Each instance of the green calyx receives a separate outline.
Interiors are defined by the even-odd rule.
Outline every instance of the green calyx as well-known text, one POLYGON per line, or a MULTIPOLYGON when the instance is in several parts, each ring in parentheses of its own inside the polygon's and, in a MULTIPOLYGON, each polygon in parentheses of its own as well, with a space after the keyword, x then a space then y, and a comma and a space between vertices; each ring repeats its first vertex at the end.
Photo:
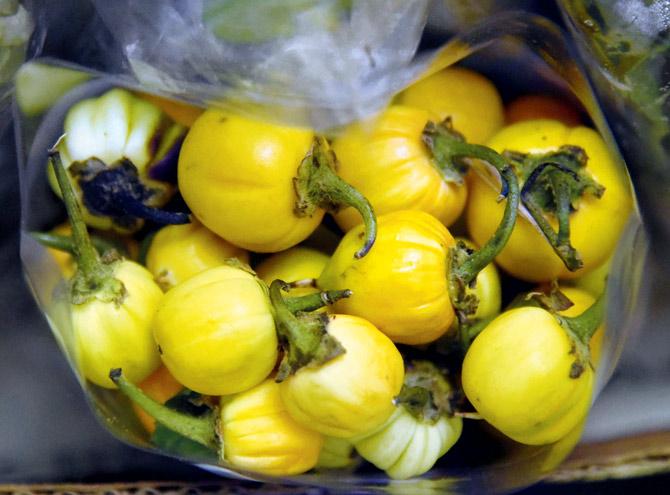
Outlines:
POLYGON ((604 194, 604 187, 595 181, 585 170, 588 158, 584 150, 576 146, 563 146, 556 151, 543 154, 526 154, 510 151, 502 153, 512 162, 524 182, 521 192, 521 201, 547 240, 569 270, 574 271, 582 267, 583 263, 579 254, 570 243, 570 215, 578 209, 578 200, 588 193, 599 199, 604 194), (550 216, 555 218, 558 224, 558 231, 554 230, 549 221, 550 216))
POLYGON ((217 432, 217 415, 215 410, 200 416, 193 416, 170 408, 148 397, 140 388, 126 380, 121 369, 117 368, 111 370, 109 375, 120 391, 150 415, 159 423, 171 430, 212 450, 219 452, 220 459, 223 460, 223 443, 217 432))
POLYGON ((166 202, 171 192, 167 185, 157 182, 150 186, 140 174, 138 168, 129 160, 124 158, 110 164, 104 162, 96 158, 90 158, 84 161, 72 163, 68 169, 69 173, 75 178, 82 194, 83 204, 92 214, 109 218, 116 227, 131 231, 138 230, 146 219, 162 225, 190 223, 190 215, 184 212, 173 212, 162 210, 156 206, 166 202))
POLYGON ((548 291, 542 291, 530 292, 515 299, 516 303, 516 307, 520 307, 532 305, 536 305, 549 311, 554 314, 567 310, 575 304, 560 290, 557 281, 552 281, 548 291))
POLYGON ((444 416, 453 416, 455 412, 452 403, 455 397, 451 387, 442 372, 431 362, 422 360, 409 362, 406 366, 405 380, 401 391, 394 401, 396 406, 403 407, 418 420, 425 423, 434 424, 444 416))
POLYGON ((372 206, 364 196, 352 186, 345 182, 336 174, 337 162, 334 152, 330 148, 325 138, 317 136, 310 150, 301 163, 297 170, 297 174, 294 180, 294 187, 297 198, 294 211, 298 217, 312 216, 318 207, 332 213, 336 212, 343 206, 350 206, 357 210, 362 216, 365 228, 365 235, 363 247, 355 253, 355 258, 360 259, 368 253, 375 241, 377 230, 377 222, 372 206))
POLYGON ((423 130, 423 140, 432 151, 435 163, 445 177, 462 177, 467 167, 466 159, 477 159, 485 161, 495 168, 500 177, 502 186, 499 200, 507 199, 501 222, 494 234, 480 250, 474 251, 461 242, 450 250, 448 278, 450 297, 459 317, 459 321, 463 321, 476 311, 477 303, 475 295, 467 294, 466 288, 475 283, 478 273, 496 257, 504 247, 512 233, 515 224, 520 197, 518 180, 511 166, 505 158, 488 147, 465 142, 463 137, 452 128, 450 118, 439 124, 428 122, 423 130))
POLYGON ((606 292, 602 293, 592 305, 577 316, 569 317, 558 314, 574 304, 559 290, 557 284, 553 284, 549 293, 532 293, 528 295, 528 300, 537 304, 552 314, 567 333, 572 342, 575 359, 570 371, 569 376, 574 379, 579 378, 585 370, 587 366, 591 366, 589 344, 592 337, 604 321, 606 306, 606 292))
MULTIPOLYGON (((62 153, 62 158, 79 194, 82 209, 88 214, 87 219, 120 232, 137 231, 147 220, 160 224, 173 224, 188 223, 191 219, 187 212, 164 211, 159 208, 166 203, 172 194, 173 188, 169 183, 174 175, 173 167, 179 146, 186 131, 184 127, 174 123, 155 105, 129 91, 119 88, 114 88, 99 96, 78 102, 69 109, 64 124, 65 135, 56 146, 62 153), (106 141, 109 146, 100 149, 100 143, 106 141)), ((59 194, 59 188, 53 183, 55 193, 59 194)))
POLYGON ((313 314, 309 312, 342 298, 350 296, 350 291, 330 291, 308 295, 297 298, 284 298, 282 291, 288 290, 289 285, 280 280, 276 280, 270 285, 269 292, 270 299, 274 309, 275 322, 280 342, 285 351, 276 378, 276 382, 281 382, 304 366, 317 367, 346 352, 337 340, 326 331, 330 316, 326 314, 313 314))
POLYGON ((457 241, 456 245, 449 250, 449 264, 450 268, 449 272, 450 276, 449 283, 450 296, 452 297, 452 304, 456 310, 459 327, 463 327, 470 323, 470 317, 476 313, 479 303, 479 298, 472 292, 468 293, 467 288, 474 289, 476 282, 476 277, 468 282, 465 277, 456 273, 454 268, 465 266, 475 251, 469 247, 462 241, 457 241))
POLYGON ((104 302, 112 302, 116 304, 121 304, 126 294, 126 290, 122 282, 114 277, 115 266, 119 260, 116 256, 108 255, 101 258, 92 243, 83 220, 81 211, 72 185, 60 158, 59 152, 53 149, 49 151, 49 160, 53 169, 61 191, 72 229, 72 237, 73 241, 72 250, 77 263, 77 270, 71 281, 71 303, 76 304, 82 304, 94 298, 104 302))
POLYGON ((461 156, 453 155, 453 148, 450 144, 452 140, 465 141, 463 135, 457 132, 453 127, 450 116, 441 123, 437 124, 430 121, 426 124, 422 134, 422 140, 432 154, 432 164, 442 177, 443 181, 459 184, 463 184, 465 175, 468 169, 468 165, 463 161, 461 156))

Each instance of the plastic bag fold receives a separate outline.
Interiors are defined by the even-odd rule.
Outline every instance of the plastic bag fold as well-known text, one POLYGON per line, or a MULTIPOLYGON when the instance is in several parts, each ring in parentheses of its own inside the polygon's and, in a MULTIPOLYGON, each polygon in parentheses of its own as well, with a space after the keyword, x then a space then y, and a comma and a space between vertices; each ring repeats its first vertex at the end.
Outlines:
POLYGON ((430 5, 429 0, 201 0, 185 2, 174 0, 115 1, 93 0, 97 12, 124 52, 131 74, 143 88, 205 105, 215 105, 320 128, 335 127, 379 110, 390 98, 418 75, 422 64, 415 57, 430 5))

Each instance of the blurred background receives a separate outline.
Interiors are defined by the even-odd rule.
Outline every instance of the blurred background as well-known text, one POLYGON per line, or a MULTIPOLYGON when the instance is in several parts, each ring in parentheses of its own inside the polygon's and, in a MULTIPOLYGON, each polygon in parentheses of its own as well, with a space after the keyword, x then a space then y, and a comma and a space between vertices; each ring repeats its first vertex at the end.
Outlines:
MULTIPOLYGON (((20 202, 13 130, 5 111, 0 129, 0 207, 3 213, 0 217, 0 312, 3 317, 0 329, 0 483, 104 482, 142 480, 213 480, 217 478, 190 466, 126 446, 114 438, 96 422, 67 363, 24 283, 19 255, 20 202)), ((630 337, 613 378, 595 403, 580 446, 569 463, 573 478, 628 477, 657 473, 652 477, 588 483, 546 484, 530 489, 527 493, 624 493, 629 490, 649 489, 670 486, 670 476, 662 473, 670 470, 670 341, 667 296, 670 284, 657 275, 643 329, 630 337), (608 469, 598 472, 598 462, 610 463, 608 469), (622 447, 622 438, 630 442, 622 447)), ((60 18, 60 28, 38 33, 31 43, 39 45, 41 53, 67 57, 73 47, 72 38, 90 27, 82 24, 86 12, 76 8, 88 3, 69 0, 58 2, 63 14, 60 18)), ((553 2, 481 2, 482 8, 463 12, 463 23, 499 9, 523 7, 534 10, 560 23, 564 19, 553 2)), ((25 2, 39 12, 39 2, 25 2)))

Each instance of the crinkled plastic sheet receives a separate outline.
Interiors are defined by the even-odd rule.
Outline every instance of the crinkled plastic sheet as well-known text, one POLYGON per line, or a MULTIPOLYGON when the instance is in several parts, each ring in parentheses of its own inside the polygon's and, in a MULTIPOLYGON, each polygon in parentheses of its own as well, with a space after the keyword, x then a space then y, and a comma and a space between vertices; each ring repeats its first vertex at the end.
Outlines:
POLYGON ((429 0, 293 0, 283 1, 231 0, 200 0, 185 2, 178 0, 122 0, 116 1, 94 0, 98 13, 123 50, 132 75, 142 87, 203 104, 212 104, 271 115, 320 128, 337 126, 379 110, 390 97, 416 77, 424 64, 414 59, 428 12, 429 0))

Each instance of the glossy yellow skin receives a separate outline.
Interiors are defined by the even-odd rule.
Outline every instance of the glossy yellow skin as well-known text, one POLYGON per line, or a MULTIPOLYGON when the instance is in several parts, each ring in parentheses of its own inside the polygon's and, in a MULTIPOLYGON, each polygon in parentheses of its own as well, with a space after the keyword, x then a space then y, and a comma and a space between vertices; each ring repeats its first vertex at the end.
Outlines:
POLYGON ((248 263, 248 253, 244 250, 225 241, 195 220, 190 224, 166 226, 158 231, 152 241, 146 256, 146 265, 161 287, 166 290, 207 269, 222 265, 229 258, 236 258, 244 263, 248 263))
POLYGON ((457 417, 448 418, 443 416, 433 424, 419 420, 410 414, 403 406, 397 407, 393 414, 382 427, 371 434, 354 440, 356 450, 362 457, 387 473, 393 479, 405 479, 423 474, 433 467, 436 461, 446 453, 456 442, 460 437, 462 429, 462 419, 457 417))
POLYGON ((591 401, 594 382, 594 371, 588 366, 577 380, 569 377, 575 357, 571 352, 572 344, 566 332, 549 312, 537 307, 522 307, 505 312, 493 320, 476 338, 467 352, 463 363, 462 374, 462 383, 465 394, 480 415, 488 422, 507 436, 518 442, 531 445, 549 444, 560 440, 583 421, 588 412, 591 401))
POLYGON ((448 330, 454 320, 455 314, 449 297, 447 285, 447 267, 448 249, 456 243, 444 225, 426 212, 405 210, 378 217, 378 229, 377 240, 368 255, 357 261, 352 255, 359 248, 362 225, 352 229, 345 235, 319 279, 318 286, 326 290, 339 289, 351 289, 352 295, 335 303, 333 311, 360 316, 370 321, 395 342, 409 344, 421 344, 434 341, 448 330))
POLYGON ((597 296, 604 292, 606 288, 607 280, 609 274, 611 270, 612 260, 612 256, 608 260, 593 270, 582 277, 570 281, 571 285, 581 289, 585 290, 594 296, 597 296))
MULTIPOLYGON (((486 319, 496 315, 500 312, 502 299, 500 279, 497 268, 494 263, 489 263, 479 273, 476 278, 476 284, 474 289, 467 288, 466 293, 476 295, 479 301, 476 312, 469 317, 474 320, 486 319)), ((457 238, 456 241, 463 241, 469 247, 473 249, 478 249, 471 241, 463 238, 457 238)))
POLYGON ((397 98, 398 103, 427 110, 436 113, 442 121, 447 117, 451 117, 455 128, 464 135, 467 141, 472 143, 483 144, 504 125, 504 117, 502 100, 495 86, 486 78, 477 72, 461 67, 449 67, 415 83, 402 92, 397 98))
POLYGON ((279 385, 282 399, 290 415, 301 424, 329 436, 340 438, 349 438, 370 431, 384 423, 394 410, 393 398, 401 391, 404 377, 404 369, 402 357, 394 344, 371 323, 359 317, 338 314, 331 316, 326 330, 338 340, 346 352, 318 367, 303 367, 279 385))
POLYGON ((163 293, 155 283, 151 274, 142 266, 132 261, 122 260, 116 264, 113 276, 124 284, 126 294, 121 304, 101 301, 93 298, 83 304, 72 304, 71 316, 76 345, 76 352, 80 371, 86 379, 104 388, 117 388, 109 378, 109 371, 113 368, 122 368, 127 379, 134 383, 140 382, 160 366, 160 357, 152 333, 152 321, 156 311, 163 298, 163 293))
POLYGON ((222 433, 225 459, 235 467, 269 475, 284 476, 299 474, 309 470, 316 465, 323 443, 323 435, 300 425, 290 417, 280 397, 279 384, 269 379, 256 386, 229 399, 224 398, 220 416, 220 426, 222 433))
MULTIPOLYGON (((308 279, 318 279, 329 259, 329 256, 317 250, 301 246, 299 246, 271 256, 259 264, 256 268, 256 272, 258 277, 269 285, 273 281, 278 279, 288 283, 308 279)), ((317 292, 318 289, 310 287, 299 288, 291 289, 291 296, 299 296, 317 292)))
POLYGON ((162 352, 162 360, 176 379, 190 389, 206 395, 227 395, 247 390, 264 380, 274 368, 277 358, 277 340, 270 302, 265 289, 257 278, 241 268, 224 265, 200 273, 169 290, 165 295, 154 320, 154 336, 162 352))
MULTIPOLYGON (((523 215, 519 215, 513 232, 506 246, 496 258, 497 264, 512 276, 531 282, 539 282, 580 277, 599 266, 611 255, 632 209, 632 202, 627 180, 619 169, 601 137, 592 129, 584 127, 569 128, 559 122, 550 120, 535 120, 521 122, 506 127, 490 140, 488 145, 497 151, 509 150, 541 153, 555 150, 566 144, 582 147, 588 155, 587 170, 595 180, 605 187, 605 192, 600 199, 586 193, 577 203, 578 209, 570 215, 570 236, 572 245, 579 252, 584 264, 583 268, 573 272, 569 271, 534 224, 523 215)), ((467 223, 470 236, 477 243, 482 244, 493 234, 503 214, 504 204, 496 202, 499 186, 492 187, 476 174, 471 174, 469 203, 466 212, 467 223)))
POLYGON ((180 154, 178 168, 179 189, 192 212, 206 227, 235 245, 257 252, 277 252, 296 245, 310 235, 319 224, 324 214, 323 210, 317 209, 312 216, 299 217, 294 213, 295 195, 293 181, 298 167, 311 146, 314 135, 311 130, 281 126, 241 117, 210 108, 197 119, 186 136, 180 154))
MULTIPOLYGON (((424 211, 431 214, 448 226, 458 218, 464 209, 467 196, 467 189, 465 183, 446 182, 432 163, 432 154, 421 139, 422 131, 429 120, 437 122, 438 117, 422 109, 405 106, 395 105, 388 108, 371 122, 362 122, 351 125, 332 144, 338 160, 338 175, 358 190, 369 200, 378 216, 395 211, 412 209, 424 211)), ((346 231, 363 222, 360 214, 352 208, 344 208, 334 216, 338 224, 346 231)))
POLYGON ((353 461, 353 446, 350 440, 346 439, 331 437, 325 437, 323 446, 316 465, 317 468, 331 469, 338 468, 343 468, 351 465, 353 461))

